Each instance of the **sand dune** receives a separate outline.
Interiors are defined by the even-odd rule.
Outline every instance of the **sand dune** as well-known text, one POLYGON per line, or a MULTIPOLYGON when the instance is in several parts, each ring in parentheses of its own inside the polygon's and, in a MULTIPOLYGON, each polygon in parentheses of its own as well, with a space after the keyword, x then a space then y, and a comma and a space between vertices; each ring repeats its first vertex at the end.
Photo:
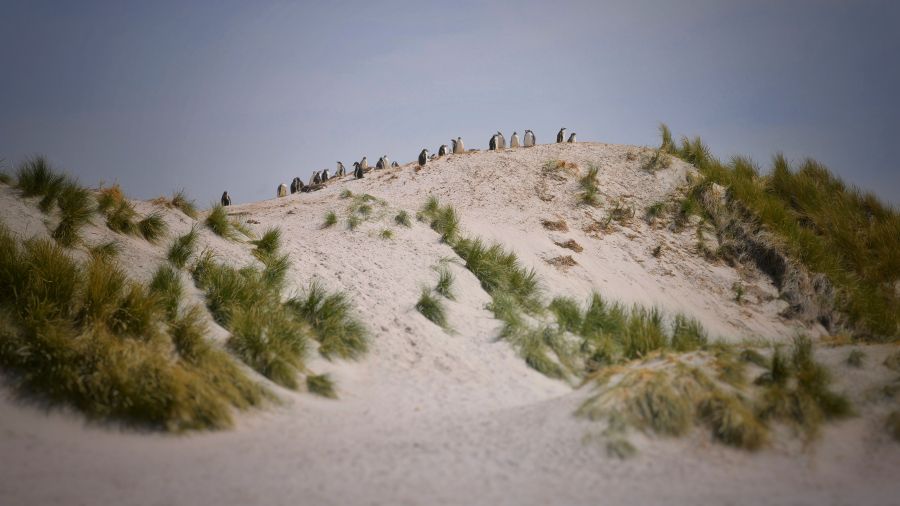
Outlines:
MULTIPOLYGON (((364 180, 332 180, 324 190, 227 208, 257 232, 280 226, 290 261, 289 290, 300 290, 315 278, 331 289, 347 291, 372 336, 371 352, 359 362, 313 359, 312 368, 333 375, 341 399, 326 400, 272 386, 283 403, 241 415, 234 430, 174 436, 88 423, 77 413, 19 402, 5 389, 0 413, 0 503, 5 504, 608 504, 888 504, 897 502, 900 449, 875 428, 884 409, 876 403, 861 403, 858 417, 828 426, 819 443, 807 448, 787 436, 755 454, 713 444, 708 433, 698 431, 677 440, 635 434, 638 456, 624 461, 609 457, 603 447, 588 440, 597 427, 571 415, 590 390, 548 378, 529 368, 508 343, 496 339, 500 324, 485 307, 491 299, 449 246, 425 224, 414 220, 411 228, 395 226, 392 218, 402 209, 413 215, 431 194, 456 207, 464 232, 503 243, 539 274, 546 300, 561 294, 583 300, 595 289, 611 299, 661 308, 668 315, 683 313, 700 320, 713 337, 733 342, 744 340, 787 341, 799 332, 818 337, 825 330, 780 316, 786 305, 769 279, 754 269, 711 262, 697 253, 695 228, 678 231, 644 222, 643 209, 674 194, 694 169, 675 159, 670 167, 652 174, 639 168, 643 147, 583 143, 447 156, 417 170, 414 164, 369 173, 364 180), (422 286, 434 284, 443 259, 456 276, 456 301, 447 301, 451 332, 437 327, 413 309, 422 286), (342 221, 332 228, 321 228, 326 211, 346 215, 345 189, 378 197, 371 217, 351 232, 342 221), (578 175, 597 164, 603 207, 578 206, 578 175), (613 204, 636 211, 634 218, 599 230, 613 204), (577 264, 559 268, 548 261, 569 254, 577 264), (567 231, 545 229, 541 220, 565 221, 567 231), (552 159, 571 163, 570 169, 542 169, 552 159), (745 302, 735 302, 734 283, 744 285, 745 302), (583 248, 579 253, 556 245, 571 239, 583 248), (385 227, 394 231, 391 240, 379 236, 385 227)), ((115 237, 123 243, 122 264, 136 279, 147 279, 165 256, 166 240, 155 246, 143 240, 117 236, 103 226, 90 226, 83 236, 92 245, 115 237)), ((21 237, 47 235, 40 212, 10 188, 0 185, 0 218, 21 237)), ((891 376, 885 367, 873 367, 838 376, 836 388, 860 399, 891 376)), ((221 260, 238 266, 256 262, 247 244, 224 240, 203 228, 200 242, 221 260)), ((164 214, 172 235, 186 233, 194 222, 175 210, 164 214)), ((820 360, 838 365, 847 350, 818 349, 820 360)), ((212 323, 214 339, 223 340, 229 333, 212 323)), ((154 204, 136 201, 139 212, 150 212, 154 204)), ((195 301, 203 297, 183 273, 195 301)), ((872 354, 887 354, 888 345, 870 347, 872 354)))

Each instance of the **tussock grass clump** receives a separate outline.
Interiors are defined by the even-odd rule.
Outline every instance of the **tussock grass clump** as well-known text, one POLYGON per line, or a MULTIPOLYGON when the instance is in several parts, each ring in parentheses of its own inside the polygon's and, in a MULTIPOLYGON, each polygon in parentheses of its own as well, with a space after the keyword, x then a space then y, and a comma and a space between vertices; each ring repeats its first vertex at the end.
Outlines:
POLYGON ((326 214, 321 228, 325 229, 333 226, 337 223, 338 219, 336 213, 333 211, 328 211, 326 214))
POLYGON ((453 286, 455 278, 453 274, 445 264, 438 269, 439 278, 435 288, 435 292, 450 300, 455 300, 455 297, 453 293, 453 286))
POLYGON ((579 183, 582 189, 581 193, 579 195, 579 201, 580 203, 595 207, 600 205, 599 187, 597 183, 597 178, 599 171, 599 167, 591 165, 588 170, 587 174, 580 179, 579 183))
POLYGON ((227 341, 228 348, 250 366, 271 380, 288 388, 297 388, 297 374, 303 370, 308 332, 307 326, 294 317, 289 308, 280 302, 280 286, 267 279, 266 270, 261 271, 252 267, 238 269, 218 263, 208 254, 200 258, 193 267, 193 275, 198 287, 205 292, 207 305, 215 320, 233 333, 227 341))
POLYGON ((397 213, 394 220, 397 225, 407 227, 407 228, 411 227, 411 220, 409 215, 407 211, 402 210, 397 213))
POLYGON ((320 343, 319 353, 330 361, 334 356, 346 359, 358 359, 368 351, 368 331, 356 316, 352 303, 347 295, 340 292, 330 293, 319 283, 313 280, 303 295, 293 296, 285 305, 300 319, 306 322, 312 330, 313 338, 320 343))
POLYGON ((88 252, 93 257, 98 257, 107 260, 112 260, 120 254, 122 250, 121 244, 116 241, 113 240, 98 244, 89 248, 88 252))
POLYGON ((65 182, 65 178, 54 170, 43 156, 37 156, 22 163, 16 171, 16 185, 21 192, 23 197, 43 197, 45 201, 50 195, 49 203, 43 203, 39 206, 45 213, 49 210, 61 185, 65 182))
POLYGON ((168 251, 167 258, 173 265, 180 269, 184 267, 192 254, 194 250, 198 236, 198 232, 196 226, 187 233, 176 238, 173 242, 168 251))
POLYGON ((265 231, 261 238, 249 242, 255 246, 253 253, 258 259, 263 260, 276 256, 281 246, 281 232, 279 228, 275 227, 271 227, 265 231))
POLYGON ((170 321, 174 321, 178 315, 179 306, 183 293, 183 287, 178 272, 174 270, 171 266, 163 264, 158 267, 151 280, 149 286, 151 293, 155 295, 160 301, 170 321))
POLYGON ((362 221, 359 216, 355 214, 351 214, 347 219, 347 228, 350 230, 355 230, 360 225, 362 221))
POLYGON ((533 313, 541 311, 540 291, 536 274, 532 269, 527 269, 522 266, 516 254, 510 251, 506 251, 499 243, 488 245, 479 239, 460 239, 453 246, 456 253, 466 262, 466 266, 479 280, 482 286, 489 294, 502 293, 510 296, 518 306, 528 312, 533 313))
MULTIPOLYGON (((873 341, 895 340, 900 334, 900 294, 893 288, 900 276, 900 213, 891 206, 883 203, 870 193, 864 193, 831 174, 822 164, 808 158, 794 168, 780 153, 773 158, 771 172, 765 176, 748 159, 737 156, 725 163, 712 157, 700 138, 684 139, 676 146, 669 133, 664 136, 661 150, 672 154, 694 165, 703 176, 703 181, 684 200, 681 214, 699 212, 703 207, 703 188, 714 183, 726 188, 728 201, 737 211, 743 221, 771 232, 780 243, 779 248, 813 273, 823 273, 836 289, 835 303, 853 327, 855 337, 873 341)), ((727 234, 734 231, 724 222, 718 225, 727 234)))
POLYGON ((773 355, 769 371, 756 381, 765 387, 756 413, 763 420, 772 419, 790 423, 810 440, 817 435, 821 425, 825 421, 849 416, 854 412, 847 398, 830 390, 830 376, 826 368, 812 359, 812 343, 809 338, 800 336, 794 340, 790 357, 784 356, 778 348, 773 355))
POLYGON ((80 232, 84 226, 91 222, 95 211, 92 197, 89 191, 72 181, 67 181, 61 189, 56 199, 60 214, 60 220, 51 235, 61 246, 71 247, 80 241, 80 232))
POLYGON ((152 243, 156 243, 162 236, 166 234, 168 230, 168 226, 163 219, 162 213, 158 212, 155 212, 145 217, 137 223, 137 228, 144 239, 152 243))
POLYGON ((563 219, 555 220, 542 219, 541 222, 542 225, 545 229, 555 231, 568 232, 569 229, 566 222, 563 219))
POLYGON ((671 167, 671 161, 670 156, 664 149, 657 149, 653 151, 651 155, 645 155, 642 160, 641 169, 648 172, 652 173, 671 167))
POLYGON ((354 196, 353 192, 348 189, 343 189, 339 195, 339 198, 344 199, 350 198, 354 196))
POLYGON ((328 374, 322 374, 320 375, 307 375, 306 380, 306 385, 309 392, 319 396, 331 399, 336 399, 337 397, 333 382, 328 374))
POLYGON ((208 346, 198 313, 187 313, 171 326, 164 324, 166 317, 158 298, 142 285, 128 280, 118 266, 96 255, 84 266, 79 265, 51 242, 40 240, 27 241, 21 249, 4 228, 0 227, 0 283, 13 289, 0 291, 0 364, 11 373, 12 386, 23 393, 44 398, 54 403, 69 404, 93 418, 111 418, 129 423, 176 431, 230 426, 232 407, 243 408, 260 403, 266 394, 239 371, 230 360, 208 346), (205 352, 187 355, 179 344, 188 335, 205 352))
POLYGON ((448 322, 447 323, 446 313, 441 300, 434 296, 431 290, 423 286, 420 297, 415 306, 416 310, 420 312, 424 317, 442 328, 447 328, 448 322))
POLYGON ((382 239, 388 240, 393 238, 393 231, 389 229, 384 229, 379 233, 379 237, 382 239))
POLYGON ((432 229, 441 235, 441 240, 451 245, 458 239, 459 233, 459 218, 454 208, 451 205, 441 206, 436 197, 431 195, 419 214, 422 219, 429 221, 432 229))
POLYGON ((205 220, 205 225, 217 235, 227 239, 232 239, 235 237, 235 233, 227 215, 225 208, 220 204, 215 204, 211 209, 205 220))
POLYGON ((166 204, 177 209, 187 216, 193 219, 197 219, 198 213, 195 202, 188 197, 185 190, 182 189, 173 193, 172 197, 166 204))
POLYGON ((706 332, 698 320, 679 314, 675 318, 673 326, 671 341, 671 348, 677 351, 689 351, 704 348, 708 342, 708 337, 706 332))

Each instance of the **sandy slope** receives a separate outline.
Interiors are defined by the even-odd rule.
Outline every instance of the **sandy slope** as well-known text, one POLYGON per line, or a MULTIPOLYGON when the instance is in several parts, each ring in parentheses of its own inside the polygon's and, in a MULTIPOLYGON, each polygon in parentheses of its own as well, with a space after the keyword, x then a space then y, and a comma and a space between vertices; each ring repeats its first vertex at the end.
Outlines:
MULTIPOLYGON (((449 156, 417 172, 412 165, 369 174, 364 180, 335 180, 326 190, 229 208, 259 232, 272 225, 282 229, 293 266, 289 274, 291 289, 303 288, 313 277, 350 295, 372 334, 372 351, 360 362, 312 360, 312 369, 334 375, 342 399, 330 401, 276 388, 285 403, 242 416, 235 430, 182 436, 148 434, 85 423, 79 415, 56 409, 49 411, 14 401, 6 388, 0 411, 0 504, 591 504, 708 503, 887 504, 897 501, 900 449, 876 426, 886 407, 874 401, 860 401, 860 417, 828 427, 821 443, 807 450, 785 442, 753 455, 712 444, 706 432, 677 440, 633 438, 641 453, 625 462, 608 457, 602 445, 583 441, 596 427, 570 415, 586 393, 531 371, 507 344, 495 340, 499 324, 484 307, 489 298, 451 250, 424 224, 415 222, 410 230, 393 225, 393 215, 402 208, 414 214, 430 193, 457 207, 465 232, 500 241, 540 274, 547 296, 568 295, 583 299, 595 288, 610 298, 660 307, 670 315, 680 311, 700 319, 713 335, 728 339, 788 339, 797 332, 820 333, 777 316, 783 307, 774 287, 758 273, 709 263, 696 253, 694 230, 677 233, 636 220, 597 235, 582 229, 601 220, 616 199, 642 213, 644 207, 667 196, 683 183, 690 168, 679 162, 656 174, 647 174, 625 156, 641 148, 589 143, 449 156), (447 258, 456 277, 456 302, 448 302, 452 333, 442 331, 414 311, 421 286, 436 282, 435 265, 447 258), (604 208, 594 209, 576 205, 576 172, 543 173, 542 164, 555 158, 575 163, 584 171, 591 162, 599 166, 604 208), (342 223, 348 201, 338 197, 344 188, 381 197, 387 204, 375 207, 374 217, 351 232, 342 223), (578 264, 563 271, 545 262, 559 255, 572 255, 578 264), (747 302, 733 302, 732 284, 740 279, 747 287, 747 302), (541 219, 566 220, 569 232, 544 230, 541 219), (321 230, 322 218, 331 209, 343 219, 339 226, 321 230), (577 254, 553 243, 575 239, 585 250, 577 254), (392 228, 394 239, 378 238, 383 228, 392 228), (663 253, 657 260, 649 251, 664 243, 663 253)), ((22 236, 46 234, 43 218, 32 204, 19 200, 12 189, 0 185, 0 218, 22 236)), ((154 247, 139 239, 124 238, 123 263, 134 277, 146 279, 164 257, 166 242, 154 247)), ((838 376, 838 390, 849 389, 859 401, 891 377, 886 367, 874 366, 838 376)), ((223 260, 240 265, 255 262, 247 245, 225 241, 204 230, 200 241, 223 260)), ((192 222, 178 212, 166 212, 173 235, 188 231, 192 222)), ((842 371, 847 349, 822 349, 818 355, 842 371)), ((91 245, 115 236, 99 225, 84 234, 91 245)), ((883 356, 889 348, 872 347, 869 355, 883 356)), ((228 336, 225 330, 214 326, 217 340, 228 336)), ((137 203, 141 212, 153 209, 150 203, 137 203)))

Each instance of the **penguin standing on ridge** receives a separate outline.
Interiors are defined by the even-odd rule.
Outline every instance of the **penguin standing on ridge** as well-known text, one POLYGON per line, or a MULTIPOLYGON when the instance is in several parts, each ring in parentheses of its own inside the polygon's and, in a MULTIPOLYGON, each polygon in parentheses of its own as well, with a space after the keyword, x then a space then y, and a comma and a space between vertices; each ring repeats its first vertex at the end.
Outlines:
POLYGON ((354 176, 356 179, 360 179, 364 177, 364 175, 363 171, 359 162, 354 162, 354 176))
POLYGON ((497 148, 498 142, 498 138, 497 134, 495 134, 490 138, 489 145, 489 151, 495 151, 497 148))
POLYGON ((562 127, 558 133, 557 138, 557 143, 563 143, 565 139, 565 133, 566 127, 562 127))
POLYGON ((456 154, 461 154, 465 152, 464 144, 462 139, 460 138, 462 137, 456 137, 458 138, 454 141, 453 148, 453 153, 456 154))
POLYGON ((392 163, 391 161, 391 167, 394 168, 398 168, 400 166, 398 162, 397 161, 393 161, 392 163))
POLYGON ((221 206, 226 207, 231 205, 231 199, 227 191, 224 191, 221 197, 221 206))
POLYGON ((330 179, 329 171, 327 168, 322 171, 321 181, 324 182, 330 179))
POLYGON ((367 158, 365 155, 359 163, 360 167, 363 171, 368 171, 369 167, 368 166, 367 158))
POLYGON ((498 131, 497 133, 498 139, 497 148, 500 149, 506 149, 506 140, 502 132, 498 131))
POLYGON ((429 153, 427 149, 423 149, 420 153, 418 159, 418 165, 422 167, 426 165, 428 158, 428 153, 429 153))
POLYGON ((381 157, 380 157, 376 163, 376 165, 375 169, 377 170, 381 170, 385 168, 386 168, 385 163, 385 157, 383 156, 381 157))
POLYGON ((446 156, 448 153, 448 147, 445 143, 439 147, 438 156, 441 157, 446 156))
POLYGON ((519 146, 519 138, 516 131, 515 130, 511 137, 510 142, 510 148, 518 148, 519 146))
POLYGON ((569 143, 576 143, 576 133, 572 132, 574 133, 571 133, 567 141, 569 143))
POLYGON ((526 129, 524 137, 524 147, 534 147, 536 144, 536 139, 534 133, 530 130, 526 129))
POLYGON ((312 183, 316 185, 321 184, 322 182, 321 173, 318 171, 316 171, 313 176, 313 178, 312 183))
POLYGON ((345 174, 345 168, 341 161, 337 161, 336 173, 335 176, 338 177, 343 177, 345 174))

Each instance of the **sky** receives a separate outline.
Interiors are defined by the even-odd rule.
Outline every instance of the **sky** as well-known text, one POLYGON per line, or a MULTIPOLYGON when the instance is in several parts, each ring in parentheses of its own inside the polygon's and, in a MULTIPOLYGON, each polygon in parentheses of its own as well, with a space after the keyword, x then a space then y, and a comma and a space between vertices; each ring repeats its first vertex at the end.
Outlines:
POLYGON ((203 208, 227 190, 235 203, 273 198, 278 184, 342 162, 348 166, 366 154, 372 164, 381 154, 402 162, 414 160, 423 146, 432 150, 460 135, 468 147, 485 148, 492 133, 534 130, 540 143, 553 140, 560 126, 578 133, 579 140, 656 146, 659 122, 666 122, 676 135, 701 136, 717 156, 748 155, 766 170, 775 151, 796 162, 815 157, 845 180, 900 206, 900 2, 880 1, 499 1, 495 2, 215 1, 169 2, 0 0, 0 156, 7 172, 38 153, 88 186, 118 182, 131 198, 151 198, 184 188, 203 208))

